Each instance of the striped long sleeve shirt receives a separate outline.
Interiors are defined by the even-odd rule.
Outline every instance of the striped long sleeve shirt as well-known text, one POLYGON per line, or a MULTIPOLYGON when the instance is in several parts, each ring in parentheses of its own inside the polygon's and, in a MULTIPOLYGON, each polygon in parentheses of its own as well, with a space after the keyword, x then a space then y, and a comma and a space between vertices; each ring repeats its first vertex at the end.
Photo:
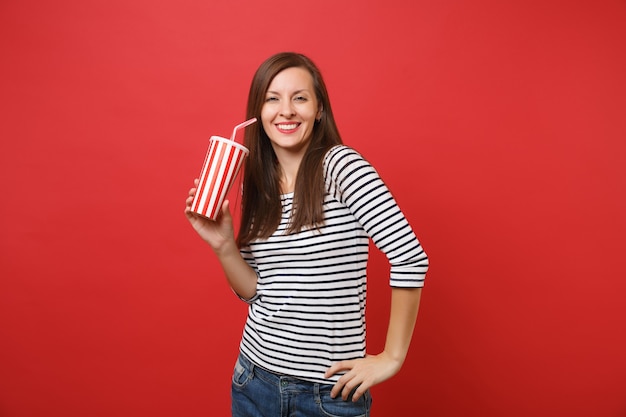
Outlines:
POLYGON ((282 195, 282 220, 276 231, 267 239, 253 241, 241 250, 242 256, 258 275, 257 294, 249 301, 249 310, 240 346, 240 351, 259 366, 273 372, 319 383, 335 383, 339 375, 326 379, 324 374, 328 367, 338 361, 365 357, 365 340, 366 270, 368 257, 369 239, 387 256, 390 264, 390 286, 395 287, 415 288, 423 286, 428 264, 427 257, 414 233, 388 189, 372 166, 353 149, 340 144, 330 150, 323 161, 326 190, 324 205, 324 224, 318 228, 305 229, 297 233, 286 234, 293 203, 293 193, 282 195))

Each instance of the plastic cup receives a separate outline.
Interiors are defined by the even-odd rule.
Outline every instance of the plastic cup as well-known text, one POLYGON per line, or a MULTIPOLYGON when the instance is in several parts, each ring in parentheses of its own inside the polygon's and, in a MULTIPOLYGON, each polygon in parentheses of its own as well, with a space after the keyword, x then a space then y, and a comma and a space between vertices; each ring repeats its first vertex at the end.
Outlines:
POLYGON ((233 184, 240 170, 245 158, 249 153, 248 149, 235 141, 218 136, 211 136, 209 146, 200 176, 197 190, 191 206, 191 211, 199 215, 215 220, 219 213, 225 198, 233 184))

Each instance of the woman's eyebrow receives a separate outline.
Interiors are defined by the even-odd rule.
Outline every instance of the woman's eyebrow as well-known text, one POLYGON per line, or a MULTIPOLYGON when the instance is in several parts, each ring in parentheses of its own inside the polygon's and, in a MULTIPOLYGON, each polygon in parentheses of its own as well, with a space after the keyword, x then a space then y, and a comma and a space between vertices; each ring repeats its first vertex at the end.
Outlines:
MULTIPOLYGON (((292 94, 300 94, 304 92, 306 93, 310 93, 311 92, 307 89, 301 89, 293 92, 292 94)), ((268 94, 272 94, 279 95, 280 93, 276 91, 269 90, 265 93, 268 94)))

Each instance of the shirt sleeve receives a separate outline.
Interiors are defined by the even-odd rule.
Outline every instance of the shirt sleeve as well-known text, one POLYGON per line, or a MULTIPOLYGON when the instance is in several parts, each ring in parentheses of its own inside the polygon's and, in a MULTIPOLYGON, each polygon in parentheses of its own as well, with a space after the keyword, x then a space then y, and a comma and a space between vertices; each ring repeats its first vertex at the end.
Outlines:
POLYGON ((419 241, 388 188, 372 165, 353 149, 342 145, 331 149, 325 159, 327 191, 339 201, 345 204, 363 227, 378 249, 385 254, 390 264, 390 283, 391 287, 416 288, 423 287, 428 265, 428 258, 419 241))

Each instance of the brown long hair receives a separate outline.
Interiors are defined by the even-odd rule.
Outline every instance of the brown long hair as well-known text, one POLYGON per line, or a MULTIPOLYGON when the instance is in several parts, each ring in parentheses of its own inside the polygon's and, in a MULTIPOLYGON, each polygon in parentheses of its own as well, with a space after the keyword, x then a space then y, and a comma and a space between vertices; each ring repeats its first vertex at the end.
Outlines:
POLYGON ((260 65, 253 78, 249 92, 247 111, 247 119, 255 117, 260 121, 246 128, 244 142, 250 153, 244 165, 241 222, 237 242, 239 246, 244 245, 257 238, 264 239, 269 237, 277 228, 281 220, 281 196, 278 163, 269 138, 263 128, 261 121, 261 111, 265 101, 265 96, 270 84, 276 75, 287 68, 296 67, 304 68, 311 74, 317 100, 323 110, 320 121, 314 124, 311 140, 299 168, 296 178, 292 215, 287 233, 297 232, 306 227, 316 227, 324 223, 323 206, 325 190, 323 174, 323 159, 328 150, 334 146, 342 143, 333 115, 327 90, 320 71, 309 58, 301 54, 290 52, 283 52, 272 56, 260 65))

